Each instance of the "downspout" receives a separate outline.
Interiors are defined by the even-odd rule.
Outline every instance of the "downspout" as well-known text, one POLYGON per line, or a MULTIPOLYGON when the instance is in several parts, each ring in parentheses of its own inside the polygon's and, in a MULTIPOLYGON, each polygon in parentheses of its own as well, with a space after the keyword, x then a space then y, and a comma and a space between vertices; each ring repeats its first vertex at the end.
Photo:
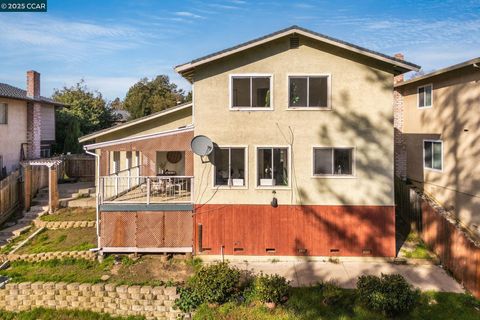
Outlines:
POLYGON ((96 157, 97 166, 96 177, 96 224, 97 244, 97 249, 99 250, 100 249, 100 245, 99 214, 99 207, 100 187, 100 157, 98 154, 88 151, 87 147, 85 146, 84 145, 84 150, 86 154, 92 155, 96 157))

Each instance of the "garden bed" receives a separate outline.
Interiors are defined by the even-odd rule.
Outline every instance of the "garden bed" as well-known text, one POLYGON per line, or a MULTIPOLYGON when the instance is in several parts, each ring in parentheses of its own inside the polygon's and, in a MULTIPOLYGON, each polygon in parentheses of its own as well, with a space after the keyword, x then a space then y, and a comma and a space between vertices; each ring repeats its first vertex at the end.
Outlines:
MULTIPOLYGON (((220 306, 202 305, 197 312, 194 319, 257 320, 255 319, 274 320, 334 319, 390 319, 384 315, 370 311, 357 302, 356 290, 346 289, 341 289, 341 295, 337 303, 330 305, 326 305, 322 302, 325 298, 322 290, 318 287, 310 287, 308 288, 292 288, 290 298, 285 305, 269 310, 261 303, 237 303, 231 302, 220 306)), ((396 317, 395 319, 440 319, 451 320, 455 319, 470 320, 480 319, 480 303, 470 296, 465 294, 437 292, 422 292, 420 302, 408 315, 396 317)))
POLYGON ((96 208, 85 208, 77 207, 68 208, 63 208, 59 210, 52 214, 44 215, 39 218, 43 221, 51 222, 58 221, 96 221, 96 208))
POLYGON ((84 251, 96 247, 96 228, 74 228, 72 229, 64 229, 50 230, 46 229, 42 231, 33 238, 26 244, 15 252, 18 254, 28 254, 45 252, 66 251, 84 251))

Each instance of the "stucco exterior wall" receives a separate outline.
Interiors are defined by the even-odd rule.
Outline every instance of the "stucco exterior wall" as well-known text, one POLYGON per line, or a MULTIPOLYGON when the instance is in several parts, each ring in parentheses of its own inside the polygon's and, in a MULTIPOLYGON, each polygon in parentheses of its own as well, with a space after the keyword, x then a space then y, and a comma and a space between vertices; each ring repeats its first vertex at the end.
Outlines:
POLYGON ((21 144, 27 142, 27 103, 23 101, 10 99, 0 98, 0 103, 8 103, 8 124, 0 124, 0 155, 3 156, 3 164, 9 173, 12 169, 18 167, 20 158, 21 144))
POLYGON ((420 185, 426 192, 430 194, 447 209, 453 212, 467 225, 479 233, 480 217, 480 168, 477 163, 480 158, 480 114, 479 110, 480 92, 480 72, 472 66, 421 81, 402 87, 405 107, 404 133, 407 145, 407 168, 408 178, 420 185), (443 170, 439 172, 423 168, 423 139, 443 140, 443 170), (433 102, 431 108, 421 109, 417 108, 417 88, 427 84, 433 84, 433 102))
POLYGON ((195 135, 206 135, 220 146, 248 146, 247 188, 218 189, 213 187, 213 169, 211 163, 204 164, 197 155, 194 159, 196 204, 270 204, 273 189, 280 204, 365 205, 393 205, 393 102, 393 75, 385 71, 386 67, 356 55, 302 38, 298 49, 289 49, 289 38, 283 38, 251 50, 197 68, 194 77, 195 135), (229 111, 229 74, 264 73, 273 75, 273 111, 229 111), (288 74, 331 74, 331 110, 313 111, 288 110, 288 74), (290 186, 259 189, 256 185, 256 146, 289 146, 291 154, 290 160, 290 186), (355 147, 354 177, 342 178, 313 178, 312 174, 313 146, 355 147))

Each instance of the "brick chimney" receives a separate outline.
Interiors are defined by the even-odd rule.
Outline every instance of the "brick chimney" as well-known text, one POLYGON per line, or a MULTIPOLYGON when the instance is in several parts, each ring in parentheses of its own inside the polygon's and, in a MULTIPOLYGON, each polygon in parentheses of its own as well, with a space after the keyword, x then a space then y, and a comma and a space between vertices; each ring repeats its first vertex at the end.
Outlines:
MULTIPOLYGON (((37 101, 33 101, 27 103, 27 159, 36 159, 40 158, 41 142, 41 103, 37 101)), ((40 73, 32 70, 27 71, 27 90, 26 88, 28 98, 36 99, 40 99, 40 73)))
POLYGON ((40 97, 40 73, 37 72, 33 70, 29 70, 31 71, 27 71, 27 96, 30 98, 34 98, 36 99, 40 97))
MULTIPOLYGON (((394 88, 393 96, 394 100, 393 108, 394 118, 394 161, 395 175, 405 181, 407 177, 407 159, 405 137, 403 133, 404 115, 404 105, 402 88, 394 88)), ((394 85, 404 81, 404 76, 405 75, 401 74, 394 77, 394 85)), ((395 58, 402 60, 404 60, 404 55, 400 53, 395 54, 395 58)))

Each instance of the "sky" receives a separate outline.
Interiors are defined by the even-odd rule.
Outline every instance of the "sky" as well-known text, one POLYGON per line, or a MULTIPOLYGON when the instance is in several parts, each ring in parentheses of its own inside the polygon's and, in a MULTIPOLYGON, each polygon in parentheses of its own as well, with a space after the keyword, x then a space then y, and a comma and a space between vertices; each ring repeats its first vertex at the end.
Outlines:
POLYGON ((25 72, 32 69, 42 73, 42 95, 50 96, 55 88, 73 85, 83 78, 90 89, 100 91, 106 99, 123 98, 130 87, 142 78, 165 74, 182 89, 190 91, 190 84, 173 71, 174 66, 211 53, 293 25, 299 26, 390 55, 402 52, 408 61, 421 65, 424 71, 428 72, 480 56, 480 0, 428 1, 347 0, 325 1, 306 0, 300 1, 262 0, 187 0, 183 1, 157 0, 48 0, 48 13, 0 13, 0 81, 25 89, 25 72))

